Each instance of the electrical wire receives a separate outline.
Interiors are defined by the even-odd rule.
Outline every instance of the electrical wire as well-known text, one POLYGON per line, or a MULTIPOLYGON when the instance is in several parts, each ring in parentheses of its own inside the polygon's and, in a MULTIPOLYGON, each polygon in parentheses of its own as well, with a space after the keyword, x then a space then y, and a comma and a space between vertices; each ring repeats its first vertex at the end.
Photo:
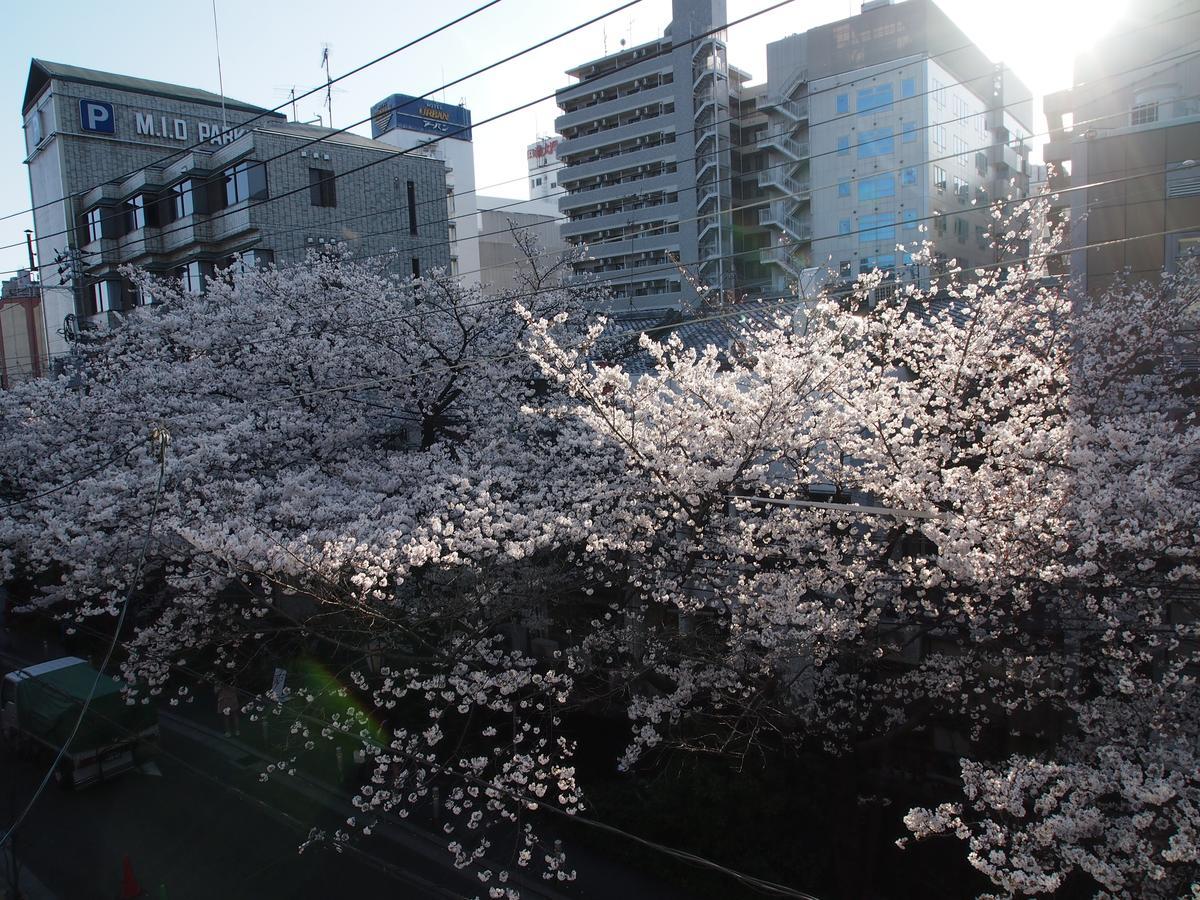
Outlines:
MULTIPOLYGON (((701 34, 680 45, 672 45, 672 47, 658 52, 650 56, 642 57, 603 73, 592 80, 598 80, 602 78, 607 79, 614 73, 622 71, 635 65, 642 65, 648 60, 657 58, 660 56, 669 55, 674 46, 686 46, 692 43, 699 41, 765 13, 770 12, 781 6, 785 5, 793 0, 784 0, 784 2, 779 3, 743 17, 729 22, 724 25, 701 34)), ((530 51, 560 38, 571 32, 567 31, 548 39, 542 42, 512 55, 511 56, 461 77, 453 81, 449 82, 422 95, 419 99, 433 96, 437 93, 471 78, 488 70, 520 56, 530 51)), ((887 68, 875 69, 870 75, 866 75, 844 82, 814 91, 810 92, 806 97, 816 96, 825 93, 842 90, 850 85, 855 84, 867 78, 874 78, 881 74, 902 69, 913 64, 913 60, 907 60, 887 68)), ((315 138, 301 145, 303 148, 323 141, 327 139, 346 132, 351 128, 371 121, 371 117, 369 116, 342 128, 335 130, 330 134, 321 137, 315 138)), ((1131 34, 1137 31, 1152 27, 1156 27, 1160 25, 1190 16, 1195 15, 1198 11, 1192 10, 1178 15, 1159 20, 1155 20, 1130 31, 1131 34)), ((976 46, 972 41, 957 47, 924 57, 924 59, 933 59, 948 55, 951 55, 962 50, 976 46)), ((414 150, 423 148, 460 134, 467 129, 459 128, 454 132, 436 137, 416 148, 411 148, 414 150)), ((354 74, 395 53, 411 45, 406 45, 373 61, 357 68, 334 80, 336 81, 354 74)), ((473 129, 496 119, 520 110, 532 104, 526 103, 491 118, 472 125, 473 129)), ((603 14, 595 19, 576 27, 577 28, 585 26, 622 10, 628 6, 632 5, 641 0, 632 0, 629 3, 603 14)), ((985 78, 991 77, 992 73, 990 72, 956 82, 949 83, 943 87, 949 87, 957 85, 964 85, 970 82, 981 80, 985 78)), ((854 118, 859 114, 855 113, 849 113, 836 116, 828 120, 823 124, 845 118, 854 118)), ((485 6, 477 10, 457 19, 445 26, 442 26, 442 30, 487 7, 485 6)), ((261 162, 266 163, 277 159, 299 148, 292 148, 294 149, 269 158, 261 162)), ((58 236, 69 233, 70 229, 53 233, 43 236, 39 236, 39 240, 43 237, 51 237, 58 236)), ((580 82, 565 89, 576 90, 580 87, 584 86, 588 83, 586 80, 580 82)), ((0 246, 0 250, 21 246, 21 241, 13 244, 0 246)), ((548 95, 532 102, 540 102, 547 99, 551 99, 555 98, 558 92, 554 94, 548 95)), ((929 90, 913 96, 922 96, 932 94, 938 92, 935 90, 929 90)), ((1144 65, 1153 65, 1162 63, 1165 59, 1159 59, 1144 65)), ((278 107, 273 112, 284 108, 292 102, 290 100, 278 107)), ((308 93, 312 93, 326 89, 324 84, 308 93)), ((334 178, 341 177, 341 174, 353 174, 354 170, 348 172, 335 174, 334 178)), ((1080 82, 1076 87, 1082 87, 1090 84, 1093 82, 1080 82)), ((87 190, 78 192, 79 195, 85 194, 90 190, 94 189, 95 185, 87 190)), ((50 205, 68 198, 64 197, 45 205, 50 205)), ((21 213, 15 213, 8 216, 0 216, 0 220, 16 215, 21 213)), ((128 175, 124 176, 126 179, 142 169, 138 169, 128 175)), ((760 109, 772 108, 776 108, 779 104, 763 107, 760 109)), ((176 151, 176 154, 184 153, 190 147, 184 150, 176 151)), ((406 155, 413 151, 409 150, 398 155, 406 155)), ((217 213, 212 216, 217 217, 225 213, 217 213)), ((203 146, 204 142, 201 142, 194 147, 203 146)), ((1139 66, 1132 69, 1141 68, 1145 66, 1139 66)), ((1167 57, 1166 60, 1172 59, 1172 57, 1167 57)), ((1018 101, 1019 104, 1027 101, 1018 101)), ((497 184, 503 184, 508 182, 501 182, 497 184)), ((499 0, 493 0, 493 2, 499 2, 499 0)), ((434 201, 422 201, 425 202, 436 202, 434 201)), ((464 195, 470 193, 468 190, 464 195)), ((437 32, 430 32, 431 35, 437 32)), ((1094 79, 1095 82, 1101 79, 1094 79)), ((733 121, 736 119, 730 119, 729 121, 733 121)), ((415 43, 422 39, 418 39, 415 43)), ((368 165, 378 164, 372 163, 368 165)), ((27 210, 21 212, 27 212, 27 210)))
POLYGON ((158 434, 152 437, 158 445, 159 471, 150 515, 147 521, 146 532, 129 585, 122 602, 112 636, 70 733, 57 752, 50 766, 29 801, 0 840, 0 848, 4 847, 24 822, 53 777, 77 734, 86 716, 98 685, 117 645, 127 614, 131 598, 138 585, 152 536, 166 474, 166 434, 158 434))
MULTIPOLYGON (((642 0, 627 0, 623 4, 500 60, 485 66, 433 90, 427 96, 431 96, 449 87, 476 76, 552 42, 560 39, 628 8, 642 0)), ((330 182, 398 158, 416 156, 424 158, 420 151, 432 145, 455 137, 467 131, 467 127, 459 127, 452 131, 435 137, 416 147, 387 154, 360 165, 332 175, 330 182)), ((235 209, 225 209, 209 215, 207 221, 213 221, 310 190, 307 184, 277 195, 247 202, 245 206, 238 205, 235 209)), ((326 141, 355 127, 371 121, 372 117, 368 116, 329 134, 314 138, 256 163, 263 165, 294 153, 298 150, 326 141)), ((472 124, 470 131, 555 97, 555 92, 531 100, 472 124)), ((692 38, 688 43, 703 39, 727 28, 792 3, 797 0, 779 0, 775 4, 692 38)), ((158 230, 157 235, 164 236, 185 230, 191 226, 178 226, 171 228, 158 230)), ((39 236, 39 240, 70 234, 73 229, 69 228, 39 236)), ((23 240, 10 245, 0 245, 0 250, 24 246, 23 240)), ((101 220, 115 220, 124 214, 115 213, 109 216, 102 216, 101 220)), ((644 64, 650 56, 634 61, 639 65, 644 64)))
MULTIPOLYGON (((262 112, 243 122, 239 122, 236 127, 244 127, 279 112, 298 101, 325 90, 330 86, 388 59, 444 31, 448 30, 497 4, 502 0, 488 0, 480 6, 415 38, 300 95, 291 97, 275 108, 262 112)), ((140 166, 115 180, 123 181, 146 168, 163 166, 191 151, 208 145, 210 140, 201 140, 189 146, 176 150, 144 166, 140 166)), ((96 184, 84 190, 14 212, 0 215, 0 221, 27 214, 86 194, 100 185, 96 184)))
MULTIPOLYGON (((1053 195, 1058 196, 1076 191, 1093 189, 1164 174, 1168 169, 1164 168, 1073 185, 1056 190, 1053 195)), ((991 212, 995 206, 1004 207, 1030 202, 1035 198, 1014 198, 985 205, 973 205, 966 209, 941 212, 909 220, 915 227, 924 222, 936 221, 943 216, 966 215, 977 212, 991 212)), ((530 291, 508 292, 492 297, 486 297, 472 303, 464 304, 461 308, 470 308, 511 303, 514 299, 525 299, 563 289, 558 284, 530 291)), ((643 267, 640 274, 659 272, 676 273, 683 267, 694 266, 711 261, 717 257, 709 257, 701 260, 674 261, 657 267, 643 267)), ((209 350, 242 348, 278 339, 274 337, 257 339, 249 337, 235 344, 209 348, 209 350)), ((849 232, 814 236, 812 242, 856 235, 875 228, 860 229, 849 232)), ((602 278, 589 282, 578 282, 579 286, 588 287, 603 286, 605 282, 627 279, 628 275, 618 274, 609 279, 602 278)), ((341 322, 341 327, 377 327, 381 320, 374 318, 369 320, 341 322)), ((761 253, 764 248, 754 248, 722 255, 722 259, 733 261, 743 256, 761 253)), ((429 314, 422 312, 390 317, 383 322, 399 322, 422 317, 429 314)), ((351 262, 373 259, 388 254, 368 254, 345 257, 351 262)), ((954 271, 960 273, 980 269, 992 268, 995 264, 983 264, 979 266, 964 266, 954 271)), ((1157 202, 1152 198, 1144 201, 1126 201, 1110 205, 1115 207, 1157 202)), ((756 201, 730 211, 754 208, 761 205, 761 201, 756 201)), ((71 356, 71 350, 61 354, 41 357, 46 360, 71 356)), ((1073 248, 1065 247, 1049 256, 1070 254, 1073 248)), ((294 333, 293 338, 315 333, 316 329, 294 333)), ((547 251, 535 256, 542 258, 563 251, 547 251)), ((879 170, 885 173, 899 171, 907 166, 902 166, 889 170, 879 170)), ((1115 243, 1137 240, 1139 236, 1131 236, 1115 243)), ((639 234, 654 236, 655 230, 649 229, 639 234)), ((33 358, 26 355, 9 358, 28 360, 33 358)), ((613 239, 625 244, 629 238, 613 239)), ((1144 237, 1159 236, 1155 233, 1140 236, 1144 237)), ((1176 230, 1169 230, 1162 234, 1173 234, 1176 230)), ((1096 120, 1110 117, 1104 115, 1096 120)), ((1009 264, 1001 261, 1000 266, 1009 264)))

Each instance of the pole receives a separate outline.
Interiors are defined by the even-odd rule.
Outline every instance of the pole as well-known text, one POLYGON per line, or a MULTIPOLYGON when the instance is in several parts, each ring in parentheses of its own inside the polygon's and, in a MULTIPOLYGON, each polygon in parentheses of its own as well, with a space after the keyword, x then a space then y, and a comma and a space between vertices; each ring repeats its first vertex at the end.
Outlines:
POLYGON ((25 229, 29 268, 30 272, 35 272, 39 269, 35 263, 35 260, 32 237, 34 232, 30 229, 25 229))

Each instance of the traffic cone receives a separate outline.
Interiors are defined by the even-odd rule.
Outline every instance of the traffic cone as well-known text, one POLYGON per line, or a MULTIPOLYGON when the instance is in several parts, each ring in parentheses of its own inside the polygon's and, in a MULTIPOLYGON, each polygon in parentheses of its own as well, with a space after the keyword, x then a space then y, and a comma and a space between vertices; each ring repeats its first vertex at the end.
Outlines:
POLYGON ((146 896, 145 892, 138 882, 134 874, 129 855, 125 855, 123 861, 123 875, 119 900, 134 900, 138 898, 146 896))

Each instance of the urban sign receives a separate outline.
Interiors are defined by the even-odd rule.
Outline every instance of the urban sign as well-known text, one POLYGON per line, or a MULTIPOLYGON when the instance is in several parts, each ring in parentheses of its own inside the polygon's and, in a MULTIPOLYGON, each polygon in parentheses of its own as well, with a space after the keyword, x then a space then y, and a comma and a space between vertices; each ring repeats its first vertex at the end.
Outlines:
POLYGON ((372 136, 376 138, 388 131, 397 128, 428 134, 433 138, 447 137, 470 142, 471 138, 471 114, 466 108, 396 93, 372 107, 372 136))

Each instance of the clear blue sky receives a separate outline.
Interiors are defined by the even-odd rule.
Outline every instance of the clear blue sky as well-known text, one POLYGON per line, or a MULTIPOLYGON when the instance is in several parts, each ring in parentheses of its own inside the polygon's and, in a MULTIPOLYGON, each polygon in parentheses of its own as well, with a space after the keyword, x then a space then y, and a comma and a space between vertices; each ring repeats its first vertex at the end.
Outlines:
MULTIPOLYGON (((68 0, 51 9, 32 2, 14 3, 5 11, 9 49, 0 62, 10 127, 0 132, 0 215, 30 206, 19 110, 31 57, 215 90, 218 84, 211 4, 136 0, 102 3, 68 0)), ((322 46, 328 43, 335 76, 481 4, 483 0, 442 0, 436 3, 337 0, 327 3, 217 0, 224 85, 228 97, 268 107, 284 104, 293 85, 299 93, 324 81, 320 65, 322 46)), ((506 0, 468 21, 335 86, 333 101, 334 126, 340 127, 367 117, 371 104, 394 92, 422 95, 483 65, 620 5, 620 0, 506 0)), ((1067 85, 1072 52, 1106 27, 1129 0, 1011 0, 1000 5, 974 0, 939 0, 941 5, 992 58, 1004 58, 1038 93, 1067 85)), ((466 103, 476 122, 548 93, 565 83, 564 69, 616 49, 620 38, 635 44, 659 35, 670 18, 670 0, 644 0, 626 11, 445 92, 445 101, 466 103)), ((482 127, 475 132, 477 186, 483 194, 525 197, 525 147, 540 134, 551 133, 557 109, 547 101, 482 127)), ((766 75, 763 48, 768 41, 858 12, 858 0, 800 0, 729 31, 730 60, 760 80, 766 75)), ((0 245, 20 241, 31 222, 28 216, 0 221, 0 245)), ((727 0, 731 20, 773 4, 773 0, 727 0)), ((25 265, 24 249, 0 250, 0 271, 25 265)), ((301 120, 324 112, 316 95, 298 104, 301 120)), ((369 125, 352 129, 369 135, 369 125)))

